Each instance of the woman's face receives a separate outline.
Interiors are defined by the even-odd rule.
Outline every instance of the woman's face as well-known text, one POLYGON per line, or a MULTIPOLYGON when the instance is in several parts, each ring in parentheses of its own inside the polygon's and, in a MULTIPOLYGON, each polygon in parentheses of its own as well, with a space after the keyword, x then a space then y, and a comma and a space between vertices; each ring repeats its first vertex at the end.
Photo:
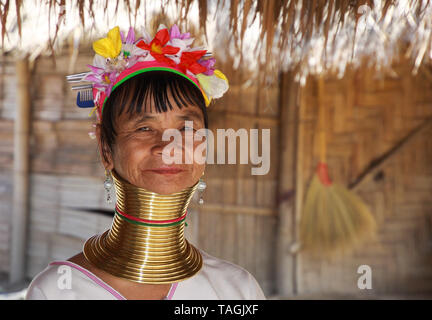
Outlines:
MULTIPOLYGON (((152 100, 144 113, 131 117, 124 111, 116 120, 115 126, 117 134, 109 162, 104 162, 105 169, 114 170, 124 179, 136 186, 161 194, 168 194, 180 191, 195 184, 203 174, 206 164, 200 164, 196 161, 186 162, 186 158, 192 159, 196 148, 205 140, 195 141, 191 144, 185 144, 185 135, 192 136, 196 130, 205 128, 203 114, 198 106, 190 105, 181 108, 177 107, 170 94, 168 94, 170 101, 174 108, 166 112, 156 113, 152 100), (174 148, 164 148, 174 140, 163 141, 162 137, 165 129, 177 129, 181 133, 182 143, 175 148, 183 154, 181 164, 165 164, 162 155, 174 157, 174 148), (193 121, 193 131, 187 131, 190 126, 186 126, 186 120, 193 121)), ((100 137, 99 126, 96 134, 100 137)))

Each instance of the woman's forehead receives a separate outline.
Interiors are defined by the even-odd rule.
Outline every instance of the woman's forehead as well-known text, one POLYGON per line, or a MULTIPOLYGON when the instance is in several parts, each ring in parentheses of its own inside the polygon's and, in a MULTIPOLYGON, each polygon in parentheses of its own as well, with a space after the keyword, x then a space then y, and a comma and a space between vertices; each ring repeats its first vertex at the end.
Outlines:
POLYGON ((186 106, 180 107, 174 103, 171 110, 168 106, 167 111, 158 112, 154 106, 147 106, 147 108, 142 108, 140 112, 135 112, 131 114, 123 112, 118 119, 121 121, 138 121, 155 120, 159 121, 172 120, 189 120, 194 121, 200 123, 204 123, 204 117, 203 113, 199 107, 191 104, 186 106))

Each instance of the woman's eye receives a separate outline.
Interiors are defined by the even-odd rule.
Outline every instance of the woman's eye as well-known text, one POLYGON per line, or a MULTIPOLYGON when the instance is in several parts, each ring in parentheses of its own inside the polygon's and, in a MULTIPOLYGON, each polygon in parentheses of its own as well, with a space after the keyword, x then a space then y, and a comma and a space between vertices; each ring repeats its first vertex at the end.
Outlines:
POLYGON ((180 130, 189 131, 194 131, 194 128, 192 127, 184 127, 180 130))
POLYGON ((152 130, 148 127, 142 127, 137 130, 139 131, 148 131, 152 130))

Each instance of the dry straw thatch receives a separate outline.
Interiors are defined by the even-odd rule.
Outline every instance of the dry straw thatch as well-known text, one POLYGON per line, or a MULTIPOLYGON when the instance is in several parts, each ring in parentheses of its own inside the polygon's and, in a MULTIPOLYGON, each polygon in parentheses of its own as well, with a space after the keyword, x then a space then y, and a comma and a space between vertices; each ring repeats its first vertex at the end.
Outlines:
MULTIPOLYGON (((234 48, 230 55, 244 54, 244 40, 248 28, 255 23, 259 25, 254 53, 262 66, 268 68, 296 69, 297 80, 305 81, 307 74, 318 74, 326 70, 337 72, 341 77, 348 65, 359 66, 367 58, 367 63, 375 66, 379 69, 387 69, 398 55, 401 42, 405 43, 405 55, 412 57, 414 72, 418 69, 419 65, 432 59, 431 41, 432 37, 432 3, 428 0, 269 0, 157 0, 162 12, 170 5, 176 6, 177 20, 184 22, 189 19, 194 6, 198 8, 199 25, 205 32, 207 23, 211 18, 224 20, 234 48), (221 19, 226 14, 227 20, 221 19)), ((81 24, 95 26, 104 22, 95 18, 101 10, 106 16, 115 3, 115 12, 123 8, 132 22, 140 12, 147 11, 149 3, 154 5, 155 1, 127 0, 75 0, 72 6, 78 13, 81 24)), ((3 0, 0 6, 0 14, 2 42, 11 33, 22 33, 25 20, 22 13, 31 1, 15 0, 16 1, 3 0), (15 22, 7 24, 13 15, 15 22)), ((72 16, 66 0, 45 0, 39 6, 45 6, 49 17, 55 20, 48 48, 54 51, 55 41, 64 36, 65 22, 77 16, 72 16)))

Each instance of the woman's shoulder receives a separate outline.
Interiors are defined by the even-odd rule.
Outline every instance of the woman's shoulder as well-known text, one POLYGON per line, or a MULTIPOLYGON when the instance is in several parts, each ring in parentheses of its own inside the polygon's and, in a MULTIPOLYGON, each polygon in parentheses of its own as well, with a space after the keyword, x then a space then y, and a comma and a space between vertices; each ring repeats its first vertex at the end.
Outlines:
POLYGON ((199 250, 203 258, 203 272, 210 272, 214 275, 220 275, 224 277, 234 277, 240 280, 237 281, 245 280, 243 279, 251 276, 249 272, 244 268, 240 266, 226 260, 213 256, 206 252, 199 248, 199 250))
POLYGON ((252 274, 242 267, 226 260, 215 257, 200 249, 199 250, 203 259, 203 267, 197 275, 189 279, 180 282, 175 295, 175 299, 189 299, 191 298, 181 294, 183 292, 189 291, 188 295, 194 290, 198 296, 197 299, 250 300, 260 299, 266 299, 260 286, 252 274), (204 293, 203 288, 208 288, 204 293))
POLYGON ((26 300, 70 300, 83 299, 87 300, 92 299, 115 299, 121 298, 117 292, 102 287, 102 281, 88 271, 76 264, 69 261, 53 261, 43 270, 33 278, 27 290, 26 300), (99 279, 101 283, 97 283, 99 279))

